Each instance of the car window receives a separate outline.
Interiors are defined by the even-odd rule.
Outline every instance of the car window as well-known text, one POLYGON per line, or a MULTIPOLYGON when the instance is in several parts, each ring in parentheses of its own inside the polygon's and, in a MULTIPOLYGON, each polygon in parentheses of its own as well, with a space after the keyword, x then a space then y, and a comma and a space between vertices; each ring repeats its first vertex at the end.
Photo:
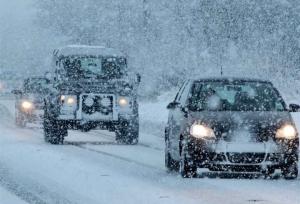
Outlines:
POLYGON ((191 97, 189 103, 189 107, 193 110, 207 110, 230 111, 286 111, 286 106, 278 92, 272 85, 268 83, 248 82, 238 82, 233 83, 215 82, 200 82, 194 84, 191 97))
POLYGON ((184 82, 177 93, 175 97, 174 101, 179 102, 180 97, 184 88, 185 87, 187 82, 184 82))
POLYGON ((179 98, 179 102, 182 106, 186 105, 186 103, 188 96, 190 92, 190 83, 186 83, 186 84, 183 89, 182 92, 182 93, 179 98))

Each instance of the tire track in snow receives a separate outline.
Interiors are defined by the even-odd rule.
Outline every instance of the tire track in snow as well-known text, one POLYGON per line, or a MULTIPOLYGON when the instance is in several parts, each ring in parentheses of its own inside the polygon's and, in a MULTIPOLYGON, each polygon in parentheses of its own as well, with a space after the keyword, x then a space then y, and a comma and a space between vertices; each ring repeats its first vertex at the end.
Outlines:
POLYGON ((11 174, 8 168, 5 168, 5 165, 2 163, 0 163, 0 185, 21 199, 31 204, 48 204, 52 203, 61 204, 74 204, 74 202, 72 202, 54 192, 50 192, 46 187, 28 178, 26 178, 11 174))
POLYGON ((134 164, 148 168, 154 170, 152 169, 158 170, 162 170, 162 169, 155 166, 150 165, 134 160, 124 157, 114 154, 99 150, 98 150, 81 145, 83 144, 70 143, 70 145, 71 145, 78 148, 83 149, 88 151, 93 152, 106 156, 121 160, 129 163, 134 164))

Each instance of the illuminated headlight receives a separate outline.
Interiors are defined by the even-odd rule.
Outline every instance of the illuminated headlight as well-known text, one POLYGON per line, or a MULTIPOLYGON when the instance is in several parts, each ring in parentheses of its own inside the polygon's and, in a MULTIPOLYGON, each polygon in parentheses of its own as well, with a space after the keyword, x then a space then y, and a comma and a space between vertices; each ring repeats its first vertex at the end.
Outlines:
POLYGON ((297 137, 297 132, 296 128, 292 125, 286 125, 277 130, 276 134, 276 138, 281 139, 293 139, 297 137))
POLYGON ((190 129, 190 133, 193 137, 197 138, 206 139, 215 139, 215 135, 213 130, 210 128, 203 125, 197 124, 193 124, 190 129))
POLYGON ((118 104, 122 107, 127 107, 129 104, 129 99, 124 97, 122 97, 118 99, 118 104))
POLYGON ((60 98, 62 104, 69 105, 69 106, 76 105, 76 100, 77 102, 76 96, 68 95, 62 95, 60 98))
POLYGON ((29 101, 23 101, 21 105, 24 110, 29 110, 33 109, 33 103, 29 101))

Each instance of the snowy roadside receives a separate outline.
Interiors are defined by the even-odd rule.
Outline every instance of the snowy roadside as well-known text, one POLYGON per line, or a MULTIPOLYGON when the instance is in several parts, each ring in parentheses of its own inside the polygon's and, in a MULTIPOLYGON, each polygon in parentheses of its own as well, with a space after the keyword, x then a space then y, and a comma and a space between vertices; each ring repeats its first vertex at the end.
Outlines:
POLYGON ((0 186, 0 203, 3 204, 26 204, 26 202, 22 200, 13 194, 6 190, 0 186))
POLYGON ((168 116, 168 111, 166 108, 169 103, 174 99, 176 93, 175 89, 174 91, 168 92, 160 96, 154 101, 148 102, 142 101, 140 104, 140 128, 143 133, 151 134, 159 137, 163 137, 164 135, 164 129, 167 122, 168 116))

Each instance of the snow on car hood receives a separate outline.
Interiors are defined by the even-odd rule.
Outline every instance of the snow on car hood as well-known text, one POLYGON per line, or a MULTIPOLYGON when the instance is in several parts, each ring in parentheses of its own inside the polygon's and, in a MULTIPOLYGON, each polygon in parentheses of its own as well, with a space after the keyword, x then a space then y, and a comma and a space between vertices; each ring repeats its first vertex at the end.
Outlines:
POLYGON ((70 92, 78 93, 87 92, 93 92, 97 93, 102 92, 109 92, 111 93, 123 91, 121 92, 131 92, 135 84, 130 81, 126 80, 116 79, 114 80, 92 80, 94 81, 89 80, 69 81, 62 83, 59 86, 60 89, 63 90, 70 92))
POLYGON ((209 111, 204 111, 200 112, 191 112, 188 117, 189 119, 189 123, 192 124, 196 122, 199 122, 213 129, 217 138, 227 142, 263 142, 267 141, 271 138, 275 137, 276 130, 286 123, 294 124, 291 117, 289 112, 235 112, 215 111, 217 112, 209 111))

